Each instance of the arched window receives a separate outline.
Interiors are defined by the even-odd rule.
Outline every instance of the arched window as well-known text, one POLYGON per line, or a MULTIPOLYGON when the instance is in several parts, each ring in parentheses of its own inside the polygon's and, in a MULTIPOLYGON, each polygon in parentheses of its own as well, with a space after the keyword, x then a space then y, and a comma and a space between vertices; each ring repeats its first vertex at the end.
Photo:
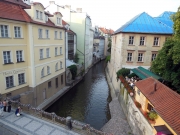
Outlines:
POLYGON ((42 68, 41 73, 41 77, 44 77, 44 68, 42 68))
POLYGON ((62 69, 62 62, 60 62, 60 69, 62 69))
POLYGON ((58 69, 58 63, 56 63, 55 67, 55 71, 59 70, 58 69))
POLYGON ((50 68, 51 67, 47 66, 47 74, 50 74, 50 68))

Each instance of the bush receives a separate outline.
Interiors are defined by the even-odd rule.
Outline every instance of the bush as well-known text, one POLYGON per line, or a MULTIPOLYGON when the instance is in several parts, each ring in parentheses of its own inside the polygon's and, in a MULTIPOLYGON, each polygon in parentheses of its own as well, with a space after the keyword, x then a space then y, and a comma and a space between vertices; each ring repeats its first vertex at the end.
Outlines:
POLYGON ((77 74, 77 66, 76 65, 72 65, 68 67, 72 75, 72 79, 74 80, 77 74))
POLYGON ((106 60, 106 63, 110 61, 111 57, 110 55, 108 57, 107 55, 105 62, 106 60))
POLYGON ((117 76, 118 79, 120 76, 120 75, 124 76, 124 77, 129 75, 130 73, 130 69, 123 68, 121 69, 116 72, 117 76))
POLYGON ((154 120, 158 118, 158 116, 156 112, 154 111, 150 111, 148 114, 149 119, 154 120))

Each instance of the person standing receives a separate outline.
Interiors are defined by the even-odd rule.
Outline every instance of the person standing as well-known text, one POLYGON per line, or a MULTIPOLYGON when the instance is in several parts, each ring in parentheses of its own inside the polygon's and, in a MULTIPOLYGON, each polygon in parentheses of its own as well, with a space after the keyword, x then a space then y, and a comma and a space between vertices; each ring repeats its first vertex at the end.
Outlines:
POLYGON ((0 116, 3 116, 3 104, 0 100, 0 116))
POLYGON ((3 111, 6 112, 6 106, 7 104, 5 99, 3 102, 3 111))
POLYGON ((8 104, 8 112, 11 112, 11 101, 9 99, 8 104))

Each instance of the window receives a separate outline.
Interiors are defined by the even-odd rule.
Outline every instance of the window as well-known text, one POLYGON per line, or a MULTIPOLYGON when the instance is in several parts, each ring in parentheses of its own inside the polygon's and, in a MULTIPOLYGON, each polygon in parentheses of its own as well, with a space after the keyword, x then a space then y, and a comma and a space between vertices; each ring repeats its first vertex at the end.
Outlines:
POLYGON ((51 88, 51 82, 52 81, 48 82, 48 88, 51 88))
POLYGON ((129 45, 133 45, 134 40, 134 36, 129 36, 129 45))
POLYGON ((43 49, 40 49, 40 59, 43 59, 43 49))
POLYGON ((19 85, 22 84, 26 83, 25 82, 25 78, 24 73, 20 73, 22 74, 18 74, 18 79, 19 85))
POLYGON ((15 26, 14 29, 15 34, 15 38, 21 38, 21 27, 19 27, 15 26))
POLYGON ((46 38, 49 38, 49 30, 46 30, 46 38))
POLYGON ((16 51, 17 62, 22 62, 23 60, 23 58, 22 51, 16 51))
POLYGON ((62 69, 62 62, 60 62, 60 69, 62 69))
POLYGON ((46 57, 49 58, 50 57, 49 52, 49 48, 46 48, 46 57))
POLYGON ((55 39, 57 39, 57 31, 55 31, 55 39))
POLYGON ((40 12, 40 19, 43 20, 43 14, 44 13, 40 12))
POLYGON ((1 37, 9 37, 8 34, 8 26, 6 25, 0 25, 1 33, 1 37))
POLYGON ((55 51, 55 56, 57 56, 57 52, 58 48, 56 46, 55 51))
POLYGON ((153 107, 148 103, 147 109, 150 111, 154 110, 153 109, 153 107))
POLYGON ((61 24, 61 18, 57 18, 57 24, 61 24))
POLYGON ((56 83, 55 81, 56 85, 56 88, 58 88, 58 78, 56 78, 56 83))
POLYGON ((51 67, 47 66, 47 74, 50 74, 50 68, 51 67))
POLYGON ((59 70, 58 69, 58 63, 56 63, 55 67, 55 71, 59 70))
POLYGON ((139 96, 140 94, 140 90, 138 88, 137 92, 139 96))
POLYGON ((36 18, 39 19, 39 12, 40 11, 36 10, 36 18))
POLYGON ((63 84, 63 75, 61 75, 61 84, 63 84))
POLYGON ((41 77, 44 77, 44 67, 41 71, 41 77))
POLYGON ((42 38, 42 29, 39 29, 39 38, 42 38))
POLYGON ((62 32, 60 32, 60 39, 62 39, 62 32))
POLYGON ((12 63, 11 60, 11 52, 9 51, 3 51, 4 64, 11 63, 12 63))
POLYGON ((140 45, 145 45, 145 37, 140 37, 140 45))
POLYGON ((154 37, 154 44, 152 45, 157 46, 159 45, 159 37, 154 37))
POLYGON ((138 53, 138 62, 142 62, 143 60, 143 53, 138 53))
POLYGON ((127 61, 132 61, 132 53, 128 53, 127 57, 127 61))
POLYGON ((155 61, 153 60, 155 59, 157 54, 156 53, 152 53, 152 56, 151 61, 155 61))
POLYGON ((62 53, 62 47, 60 47, 60 56, 62 53))
POLYGON ((6 87, 9 88, 14 87, 14 83, 13 76, 9 76, 7 77, 6 78, 6 87))
POLYGON ((48 21, 48 17, 49 16, 45 15, 45 20, 48 21))

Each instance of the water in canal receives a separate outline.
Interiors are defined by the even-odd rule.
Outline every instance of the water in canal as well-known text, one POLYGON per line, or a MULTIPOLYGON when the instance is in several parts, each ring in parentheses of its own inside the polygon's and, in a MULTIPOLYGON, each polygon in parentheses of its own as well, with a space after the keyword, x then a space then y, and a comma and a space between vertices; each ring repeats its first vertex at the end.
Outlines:
POLYGON ((84 79, 68 92, 58 100, 51 106, 45 111, 50 112, 54 112, 58 115, 62 117, 65 117, 70 116, 74 119, 90 124, 93 128, 99 129, 111 118, 109 109, 109 105, 108 105, 111 100, 110 94, 107 82, 105 77, 105 73, 104 69, 106 64, 105 61, 101 61, 90 69, 88 73, 85 75, 84 79))

